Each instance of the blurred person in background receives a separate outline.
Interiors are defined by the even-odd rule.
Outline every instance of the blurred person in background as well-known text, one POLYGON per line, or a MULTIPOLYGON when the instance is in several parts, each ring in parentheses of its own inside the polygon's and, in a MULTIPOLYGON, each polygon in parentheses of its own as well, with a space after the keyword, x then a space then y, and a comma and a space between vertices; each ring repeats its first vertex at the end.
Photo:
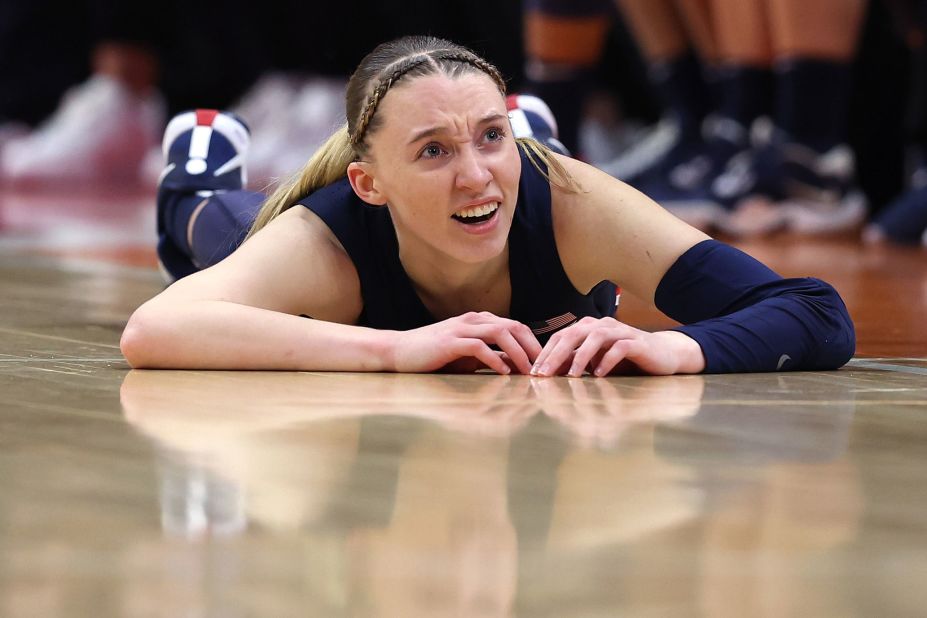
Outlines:
POLYGON ((927 247, 927 3, 923 0, 884 0, 885 4, 890 8, 895 22, 897 34, 911 53, 909 85, 904 121, 906 158, 905 184, 903 192, 875 216, 873 222, 864 230, 863 239, 869 243, 891 242, 901 244, 921 244, 927 247))
POLYGON ((487 0, 450 0, 437 7, 424 1, 368 0, 358 3, 327 3, 322 26, 318 4, 287 0, 263 2, 202 0, 127 4, 112 0, 38 0, 30 3, 0 0, 0 183, 24 185, 51 184, 73 185, 116 181, 154 185, 162 166, 159 141, 167 118, 193 106, 231 107, 251 125, 256 137, 249 157, 252 182, 262 187, 297 170, 343 120, 343 97, 347 77, 367 50, 381 40, 409 33, 435 33, 465 41, 517 78, 521 65, 519 6, 495 6, 487 0))
MULTIPOLYGON (((715 225, 736 236, 766 233, 786 227, 809 233, 837 231, 857 226, 865 216, 865 201, 855 184, 853 155, 847 145, 851 67, 866 0, 824 0, 812 4, 798 0, 616 0, 649 65, 651 79, 666 109, 664 128, 639 147, 600 168, 636 186, 689 223, 706 230, 715 225), (768 117, 773 121, 757 125, 756 120, 768 117)), ((532 83, 528 86, 551 104, 568 148, 570 127, 577 126, 590 71, 601 58, 602 40, 608 27, 608 0, 569 3, 561 0, 532 0, 525 5, 526 74, 532 83)))

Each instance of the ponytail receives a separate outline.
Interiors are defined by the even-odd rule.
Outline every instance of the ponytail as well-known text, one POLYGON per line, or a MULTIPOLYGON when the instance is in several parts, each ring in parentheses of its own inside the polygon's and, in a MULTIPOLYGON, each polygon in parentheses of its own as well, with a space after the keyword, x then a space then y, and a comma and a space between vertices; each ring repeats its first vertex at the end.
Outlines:
POLYGON ((248 234, 246 239, 251 237, 280 214, 317 190, 335 182, 345 176, 349 164, 356 158, 350 140, 346 123, 322 144, 301 170, 277 188, 263 203, 248 234))

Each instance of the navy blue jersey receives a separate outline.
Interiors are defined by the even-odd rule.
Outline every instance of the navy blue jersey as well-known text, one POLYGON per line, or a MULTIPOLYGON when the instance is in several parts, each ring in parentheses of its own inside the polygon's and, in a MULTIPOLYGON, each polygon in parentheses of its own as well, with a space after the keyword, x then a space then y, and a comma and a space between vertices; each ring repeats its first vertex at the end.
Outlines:
MULTIPOLYGON (((542 341, 558 330, 585 316, 602 317, 614 315, 616 306, 616 285, 603 281, 585 296, 576 290, 565 273, 555 244, 551 211, 551 192, 549 183, 521 150, 522 166, 518 199, 509 238, 509 269, 512 296, 509 317, 528 325, 542 341)), ((321 218, 338 238, 357 269, 363 302, 363 310, 358 325, 384 329, 407 330, 438 322, 418 296, 400 261, 397 238, 388 208, 371 206, 357 198, 346 178, 313 193, 301 203, 321 218)))

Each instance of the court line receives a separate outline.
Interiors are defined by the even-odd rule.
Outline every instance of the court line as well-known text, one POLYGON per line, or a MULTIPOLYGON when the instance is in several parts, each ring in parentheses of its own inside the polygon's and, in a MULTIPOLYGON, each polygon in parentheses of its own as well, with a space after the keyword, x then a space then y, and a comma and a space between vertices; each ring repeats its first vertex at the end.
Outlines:
POLYGON ((927 375, 927 368, 921 367, 915 367, 903 365, 899 365, 884 363, 876 363, 865 361, 860 361, 854 360, 850 362, 853 367, 886 371, 923 375, 927 375))
POLYGON ((110 358, 82 358, 60 357, 47 358, 31 357, 7 358, 0 358, 0 363, 9 362, 7 363, 17 362, 19 363, 40 362, 121 362, 125 360, 123 356, 110 358))
POLYGON ((16 335, 21 335, 64 342, 96 346, 108 348, 118 349, 119 345, 100 343, 51 335, 36 333, 25 330, 4 328, 0 327, 0 333, 4 333, 16 335))
POLYGON ((111 413, 83 410, 50 404, 46 404, 27 401, 22 401, 12 400, 4 404, 18 405, 20 409, 28 411, 30 413, 40 413, 62 415, 86 419, 117 423, 121 425, 126 425, 127 421, 122 413, 111 413))

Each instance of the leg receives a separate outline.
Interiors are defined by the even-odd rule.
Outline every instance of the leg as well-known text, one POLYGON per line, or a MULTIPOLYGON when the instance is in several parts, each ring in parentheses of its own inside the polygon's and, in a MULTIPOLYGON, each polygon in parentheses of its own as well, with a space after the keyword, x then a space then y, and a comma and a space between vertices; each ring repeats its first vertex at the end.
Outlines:
MULTIPOLYGON (((615 161, 604 169, 635 186, 682 219, 699 228, 708 228, 722 209, 707 194, 706 187, 734 153, 743 148, 746 132, 737 126, 733 132, 715 119, 714 68, 719 53, 711 5, 707 0, 619 0, 620 5, 650 64, 652 81, 661 95, 672 123, 667 123, 673 130, 669 148, 653 162, 638 166, 638 171, 631 165, 622 169, 622 161, 615 161)), ((630 162, 636 152, 627 155, 630 162)))
POLYGON ((234 251, 245 238, 266 196, 261 193, 241 190, 224 192, 199 191, 191 192, 164 190, 158 193, 158 210, 163 213, 158 248, 159 258, 165 270, 176 279, 216 264, 234 251))
POLYGON ((549 104, 558 121, 560 139, 571 152, 578 152, 578 133, 585 97, 589 89, 592 70, 600 60, 609 23, 608 0, 531 0, 525 3, 524 29, 527 84, 525 90, 538 96, 549 104))
POLYGON ((776 124, 797 141, 822 152, 846 141, 851 69, 866 4, 866 0, 768 0, 771 39, 777 74, 776 124))
POLYGON ((752 155, 752 160, 733 168, 719 187, 730 189, 724 197, 737 207, 725 226, 726 231, 740 236, 766 233, 785 227, 804 233, 827 233, 847 230, 857 226, 866 215, 865 198, 856 186, 854 155, 847 145, 851 63, 854 56, 866 0, 821 0, 815 3, 796 0, 766 0, 775 82, 774 125, 752 155))
MULTIPOLYGON (((700 141, 701 123, 711 106, 711 97, 704 78, 702 61, 711 59, 703 56, 701 62, 698 56, 703 52, 712 55, 713 50, 704 20, 699 20, 692 28, 701 44, 701 48, 697 50, 690 44, 690 37, 684 16, 677 8, 674 0, 617 0, 619 5, 651 68, 651 78, 670 114, 674 116, 684 140, 700 141)), ((688 10, 694 16, 697 12, 694 6, 689 6, 688 10)))
POLYGON ((771 72, 772 54, 765 0, 710 0, 712 7, 711 13, 717 44, 717 53, 719 102, 718 112, 721 116, 735 121, 744 127, 749 127, 758 117, 771 114, 773 97, 771 72))
POLYGON ((174 280, 218 262, 232 252, 243 240, 263 200, 262 194, 241 190, 245 182, 244 160, 250 141, 249 131, 242 121, 230 113, 213 110, 196 110, 178 115, 168 124, 164 139, 166 165, 158 190, 158 254, 165 271, 174 280))

